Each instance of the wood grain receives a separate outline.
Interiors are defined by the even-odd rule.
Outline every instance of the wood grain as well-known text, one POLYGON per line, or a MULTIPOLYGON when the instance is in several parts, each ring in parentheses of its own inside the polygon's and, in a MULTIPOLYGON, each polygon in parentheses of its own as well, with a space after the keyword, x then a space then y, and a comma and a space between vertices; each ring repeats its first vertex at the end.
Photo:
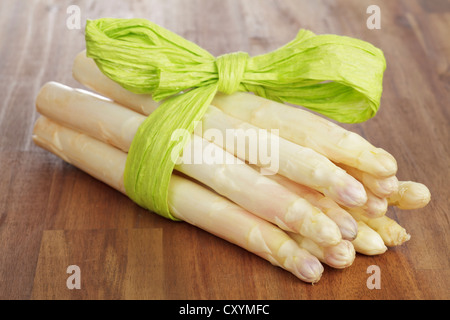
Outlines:
POLYGON ((52 230, 47 230, 43 232, 32 292, 32 299, 156 299, 164 295, 164 287, 163 282, 164 276, 163 259, 162 230, 154 228, 142 228, 136 229, 52 230), (66 282, 68 277, 74 272, 67 273, 67 267, 74 265, 79 266, 80 282, 80 288, 68 289, 66 282))
POLYGON ((450 2, 421 0, 371 1, 241 0, 62 1, 2 0, 0 6, 0 207, 0 299, 287 299, 450 299, 449 213, 450 145, 450 73, 449 58, 450 2), (109 16, 147 18, 195 42, 215 55, 241 50, 256 55, 275 49, 291 40, 301 27, 320 33, 332 33, 360 38, 374 44, 384 51, 387 61, 381 109, 376 117, 364 123, 344 126, 393 154, 399 163, 399 179, 423 182, 431 189, 432 201, 425 209, 406 211, 391 208, 388 213, 413 235, 410 241, 377 257, 358 255, 352 267, 340 271, 326 267, 321 281, 313 286, 303 283, 287 272, 225 241, 187 224, 169 221, 139 208, 126 197, 34 145, 31 140, 32 127, 37 117, 34 100, 39 89, 46 81, 54 80, 75 87, 81 87, 71 76, 72 61, 77 53, 84 49, 84 20, 109 16), (381 30, 368 30, 366 8, 373 3, 381 8, 381 30), (68 265, 79 265, 81 272, 81 289, 69 290, 66 285, 68 265), (381 289, 368 290, 366 268, 375 264, 381 268, 381 289), (67 27, 67 8, 73 3, 80 7, 82 28, 72 30, 67 27))

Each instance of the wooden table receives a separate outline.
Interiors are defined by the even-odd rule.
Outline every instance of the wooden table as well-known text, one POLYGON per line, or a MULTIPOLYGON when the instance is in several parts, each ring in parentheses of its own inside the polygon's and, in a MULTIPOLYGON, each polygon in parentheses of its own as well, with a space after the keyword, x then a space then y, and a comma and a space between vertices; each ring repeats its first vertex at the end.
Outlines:
POLYGON ((450 177, 450 65, 450 2, 442 0, 351 1, 245 0, 58 1, 4 0, 0 2, 0 182, 0 299, 332 299, 448 299, 450 295, 449 215, 450 177), (33 124, 37 117, 34 101, 38 91, 45 82, 53 80, 75 87, 81 87, 71 76, 72 60, 84 47, 84 20, 108 16, 147 18, 195 42, 215 55, 241 50, 256 55, 275 49, 291 40, 302 27, 318 33, 332 33, 360 38, 374 44, 384 51, 387 61, 381 109, 376 117, 364 123, 344 126, 360 134, 377 146, 387 150, 396 157, 399 166, 398 179, 422 182, 431 189, 432 202, 425 209, 406 211, 390 208, 388 213, 413 235, 410 241, 379 256, 370 257, 358 254, 353 265, 343 271, 326 267, 322 279, 314 286, 300 281, 289 273, 225 241, 185 223, 169 221, 140 208, 129 199, 51 154, 35 146, 31 139, 33 124), (366 22, 370 15, 365 10, 374 3, 381 9, 381 29, 368 29, 366 22), (372 265, 380 266, 382 288, 369 290, 367 268, 372 265), (71 274, 70 265, 79 266, 82 288, 69 290, 66 283, 71 274), (82 26, 78 28, 75 19, 78 7, 82 26))

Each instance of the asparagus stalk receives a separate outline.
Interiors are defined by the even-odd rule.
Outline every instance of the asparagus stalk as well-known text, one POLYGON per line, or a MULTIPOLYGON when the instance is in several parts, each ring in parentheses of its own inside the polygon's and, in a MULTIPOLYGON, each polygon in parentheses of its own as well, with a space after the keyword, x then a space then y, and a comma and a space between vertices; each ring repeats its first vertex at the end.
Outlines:
POLYGON ((238 159, 230 159, 234 156, 213 144, 207 142, 199 143, 203 139, 194 135, 190 146, 185 147, 184 152, 189 148, 195 153, 198 148, 204 151, 207 147, 214 150, 215 157, 223 159, 219 165, 211 164, 207 165, 201 164, 187 164, 183 163, 175 167, 176 170, 202 182, 224 196, 262 218, 275 224, 284 230, 299 233, 306 237, 313 239, 323 245, 332 245, 340 241, 341 235, 337 225, 323 213, 304 199, 291 192, 279 184, 262 175, 238 159))
POLYGON ((318 208, 337 224, 340 230, 343 239, 348 240, 354 240, 358 232, 357 228, 357 224, 355 220, 347 211, 342 208, 334 201, 330 198, 308 187, 299 184, 278 174, 268 175, 268 177, 277 182, 296 194, 305 199, 318 208))
POLYGON ((374 255, 384 253, 387 249, 385 243, 391 246, 401 244, 408 239, 409 235, 406 234, 405 230, 391 219, 384 217, 377 219, 368 219, 366 210, 362 207, 349 209, 344 209, 331 199, 309 188, 296 183, 279 175, 272 175, 270 177, 292 191, 303 197, 330 217, 340 228, 343 239, 351 240, 357 252, 368 255, 374 255))
MULTIPOLYGON (((369 218, 377 218, 385 215, 388 209, 388 202, 387 198, 380 198, 373 194, 370 190, 366 189, 366 193, 368 198, 367 202, 363 206, 351 208, 356 210, 355 211, 359 212, 369 218)), ((345 207, 348 211, 349 207, 345 207)))
MULTIPOLYGON (((360 206, 367 202, 367 198, 363 186, 354 178, 322 155, 309 148, 303 147, 288 140, 281 138, 277 138, 278 146, 278 165, 273 171, 298 183, 309 187, 320 192, 333 199, 340 204, 352 207, 360 206)), ((211 105, 202 119, 202 126, 204 133, 213 128, 220 131, 223 136, 226 136, 228 130, 233 129, 235 139, 226 139, 226 141, 219 139, 214 140, 215 143, 247 162, 256 164, 260 167, 265 168, 260 158, 252 160, 249 155, 254 154, 259 155, 259 152, 250 152, 241 148, 235 148, 238 133, 255 132, 260 128, 230 116, 211 105)), ((271 137, 271 133, 267 133, 268 137, 262 143, 259 141, 254 144, 257 146, 265 146, 272 150, 276 148, 270 145, 271 137)))
POLYGON ((387 248, 382 238, 379 233, 378 233, 370 227, 362 220, 357 221, 358 227, 358 234, 356 238, 352 242, 356 252, 366 255, 378 255, 383 253, 387 251, 387 248))
POLYGON ((103 74, 97 66, 94 60, 86 56, 86 52, 85 50, 76 55, 74 61, 72 71, 73 78, 88 88, 98 93, 103 96, 111 99, 122 105, 127 107, 141 114, 148 115, 155 111, 159 104, 158 102, 154 101, 151 95, 145 94, 135 94, 127 90, 103 74))
POLYGON ((171 192, 169 198, 169 206, 176 216, 189 223, 197 226, 207 231, 246 249, 265 259, 273 264, 289 271, 304 281, 314 283, 319 280, 323 271, 323 267, 318 259, 307 251, 299 247, 285 232, 266 221, 259 218, 226 199, 204 189, 190 181, 174 175, 171 182, 171 192), (189 200, 194 195, 196 201, 189 200))
POLYGON ((377 196, 367 189, 366 191, 368 198, 367 202, 361 207, 365 209, 365 213, 368 217, 373 218, 384 216, 387 211, 388 207, 388 202, 386 198, 381 198, 377 196))
POLYGON ((390 205, 396 206, 400 209, 417 209, 422 208, 428 204, 431 199, 431 195, 429 189, 423 184, 417 182, 409 181, 399 181, 398 188, 397 192, 393 193, 388 199, 389 206, 390 205))
POLYGON ((388 177, 383 177, 383 178, 375 176, 352 167, 339 164, 338 165, 359 181, 375 195, 381 198, 385 198, 390 196, 398 191, 398 180, 395 175, 388 177))
MULTIPOLYGON (((363 205, 367 200, 363 186, 355 179, 322 155, 309 148, 303 147, 288 140, 278 137, 278 165, 275 171, 301 184, 306 185, 325 194, 341 204, 350 207, 363 205)), ((96 66, 94 60, 87 58, 85 52, 81 52, 76 56, 73 66, 73 75, 76 80, 87 87, 143 115, 148 115, 159 106, 149 95, 135 94, 126 90, 103 74, 96 66)), ((214 106, 210 106, 201 123, 201 133, 205 139, 208 131, 219 130, 223 138, 227 136, 227 130, 231 130, 237 139, 244 140, 247 132, 259 128, 251 124, 227 115, 214 106)), ((253 160, 249 158, 250 153, 260 156, 259 152, 251 153, 246 149, 237 148, 235 139, 229 139, 225 142, 217 138, 211 141, 243 160, 262 166, 266 165, 264 159, 257 158, 253 160)), ((267 142, 271 141, 271 134, 267 133, 267 142)), ((268 149, 272 146, 263 143, 268 149)))
MULTIPOLYGON (((285 230, 299 233, 325 246, 337 244, 341 239, 340 231, 337 225, 322 212, 307 201, 279 184, 269 179, 219 147, 197 136, 193 135, 189 145, 184 148, 182 160, 185 154, 205 154, 205 148, 215 155, 215 161, 209 163, 204 161, 197 163, 180 163, 176 165, 175 169, 205 184, 249 211, 277 225, 285 230)), ((99 98, 94 95, 53 82, 50 82, 43 86, 36 99, 37 109, 43 115, 67 126, 84 132, 100 140, 127 151, 138 127, 146 117, 113 102, 99 98)))
MULTIPOLYGON (((323 271, 323 267, 318 259, 305 250, 300 248, 287 234, 267 221, 259 218, 226 199, 184 178, 173 175, 170 183, 169 196, 169 205, 171 212, 174 216, 239 246, 265 259, 273 264, 291 272, 301 280, 313 283, 319 280, 323 271)), ((36 121, 33 133, 33 140, 39 146, 55 154, 64 160, 123 193, 125 192, 123 185, 123 175, 127 154, 112 146, 84 134, 60 125, 42 116, 36 121)))
POLYGON ((80 169, 100 181, 119 191, 124 194, 126 194, 123 182, 123 175, 127 154, 120 150, 105 143, 99 141, 78 131, 67 128, 41 115, 35 122, 32 139, 36 145, 53 153, 66 162, 80 169))
POLYGON ((319 245, 310 239, 302 236, 298 234, 287 232, 290 237, 295 240, 300 247, 305 249, 309 252, 315 256, 322 262, 334 268, 342 269, 350 266, 353 262, 355 258, 355 249, 351 242, 347 240, 343 240, 336 245, 327 247, 323 247, 319 245))
POLYGON ((232 116, 251 123, 261 128, 269 129, 279 129, 282 137, 295 143, 312 149, 324 155, 333 162, 345 164, 376 176, 387 177, 394 175, 397 170, 397 163, 393 156, 381 148, 376 148, 362 137, 334 123, 307 111, 276 102, 247 93, 239 92, 232 95, 217 94, 212 104, 219 108, 226 113, 232 116))

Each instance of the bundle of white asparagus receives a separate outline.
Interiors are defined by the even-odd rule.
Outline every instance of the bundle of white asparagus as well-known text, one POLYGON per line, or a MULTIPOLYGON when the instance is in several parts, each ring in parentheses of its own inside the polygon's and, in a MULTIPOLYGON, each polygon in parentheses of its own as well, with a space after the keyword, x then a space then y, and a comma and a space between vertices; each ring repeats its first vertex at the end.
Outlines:
MULTIPOLYGON (((314 283, 320 279, 324 269, 322 263, 334 268, 344 268, 353 264, 356 254, 375 255, 384 253, 388 247, 402 244, 411 236, 394 220, 385 215, 390 204, 402 209, 416 209, 424 206, 430 201, 430 193, 424 184, 410 181, 399 181, 396 177, 397 165, 395 159, 383 149, 376 148, 360 136, 309 112, 245 93, 237 93, 232 95, 217 95, 185 148, 172 176, 169 191, 169 207, 174 217, 203 229, 245 249, 292 273, 303 281, 314 283), (235 139, 244 139, 248 128, 267 132, 263 142, 270 145, 272 129, 277 129, 277 172, 264 172, 264 158, 249 159, 249 148, 235 148, 235 139), (188 158, 196 153, 205 154, 205 150, 221 161, 208 161, 190 162, 188 158), (232 141, 211 138, 210 128, 226 137, 229 129, 234 133, 232 141)), ((104 75, 97 67, 94 61, 81 52, 76 58, 73 67, 73 78, 94 92, 73 88, 51 81, 42 87, 36 99, 37 110, 41 115, 34 126, 33 139, 36 144, 126 195, 123 178, 128 149, 139 126, 159 105, 150 96, 131 93, 104 75)))

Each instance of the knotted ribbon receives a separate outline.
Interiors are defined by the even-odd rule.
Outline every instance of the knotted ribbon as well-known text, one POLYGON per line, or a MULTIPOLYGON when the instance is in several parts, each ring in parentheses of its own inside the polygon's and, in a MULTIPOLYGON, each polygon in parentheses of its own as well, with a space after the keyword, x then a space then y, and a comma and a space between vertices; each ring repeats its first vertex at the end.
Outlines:
POLYGON ((190 136, 186 134, 181 140, 173 141, 172 134, 176 129, 183 129, 193 133, 195 124, 200 121, 217 92, 231 94, 237 91, 246 91, 279 102, 301 105, 338 121, 348 123, 362 122, 374 116, 379 108, 382 89, 382 79, 386 64, 382 51, 367 42, 348 37, 333 35, 317 35, 307 30, 300 30, 295 39, 275 51, 252 57, 243 52, 229 53, 217 58, 195 44, 145 19, 122 19, 104 18, 96 20, 88 20, 86 26, 86 40, 87 56, 93 58, 102 72, 125 88, 135 93, 151 94, 154 100, 164 102, 140 125, 129 151, 124 176, 125 189, 129 197, 138 204, 167 218, 177 220, 170 212, 167 200, 170 178, 175 165, 172 154, 180 155, 190 136))

